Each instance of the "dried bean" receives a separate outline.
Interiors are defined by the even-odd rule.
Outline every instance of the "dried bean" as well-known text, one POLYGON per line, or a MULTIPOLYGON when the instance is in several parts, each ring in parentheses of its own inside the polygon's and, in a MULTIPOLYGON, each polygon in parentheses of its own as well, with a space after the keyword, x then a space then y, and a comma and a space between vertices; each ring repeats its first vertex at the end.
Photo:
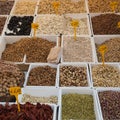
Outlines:
POLYGON ((0 86, 1 84, 0 94, 1 98, 0 96, 0 101, 8 101, 10 96, 9 91, 9 87, 18 86, 22 87, 24 82, 24 74, 17 66, 17 65, 12 64, 4 62, 5 61, 0 61, 0 86), (8 99, 6 99, 4 98, 8 97, 8 99))
POLYGON ((64 94, 66 95, 62 95, 62 120, 74 119, 79 120, 77 119, 84 120, 95 120, 94 108, 93 99, 92 95, 76 94, 64 94))
POLYGON ((101 62, 102 60, 101 55, 98 50, 99 46, 104 44, 105 45, 107 46, 107 50, 105 54, 105 62, 120 62, 120 38, 111 38, 113 39, 109 39, 109 40, 104 42, 101 44, 97 44, 96 47, 97 51, 96 49, 97 53, 98 61, 101 62))
MULTIPOLYGON (((79 0, 77 1, 73 0, 75 1, 69 0, 57 0, 60 2, 60 6, 58 10, 59 15, 60 14, 71 13, 86 13, 85 0, 79 0)), ((38 14, 55 14, 55 11, 52 5, 52 2, 55 0, 41 0, 38 7, 38 14)))
POLYGON ((91 62, 93 61, 92 54, 92 47, 91 42, 89 38, 79 37, 78 36, 76 41, 75 42, 73 37, 66 37, 64 38, 63 47, 63 61, 68 62, 91 62))
POLYGON ((13 105, 6 104, 5 106, 1 105, 0 106, 0 119, 3 120, 53 120, 53 111, 51 107, 51 106, 43 104, 37 103, 37 105, 34 105, 27 102, 28 103, 22 104, 20 104, 21 111, 19 112, 18 113, 17 106, 16 104, 11 104, 13 105))
POLYGON ((37 0, 31 0, 33 1, 27 0, 19 0, 21 1, 17 1, 17 3, 16 3, 12 14, 17 15, 15 14, 24 15, 31 15, 35 13, 36 3, 37 5, 37 0))
POLYGON ((6 18, 7 17, 0 17, 0 35, 1 35, 5 24, 6 18))
POLYGON ((109 0, 111 1, 107 0, 88 0, 89 10, 90 12, 94 13, 98 13, 109 12, 113 12, 110 5, 110 2, 117 2, 118 4, 117 8, 115 10, 116 12, 120 12, 120 1, 118 0, 109 0))
POLYGON ((16 16, 12 16, 10 20, 9 21, 8 26, 7 24, 7 29, 5 33, 5 35, 30 35, 31 29, 31 24, 33 21, 33 16, 22 16, 20 17, 16 16))
POLYGON ((28 85, 41 86, 55 86, 56 74, 56 68, 52 68, 49 66, 42 66, 44 67, 40 66, 42 67, 37 67, 32 69, 30 72, 27 85, 30 86, 28 85))
POLYGON ((99 35, 112 34, 120 34, 120 28, 118 28, 118 22, 120 22, 120 15, 116 14, 103 14, 93 17, 92 18, 92 23, 93 31, 95 35, 99 35))
POLYGON ((60 86, 63 86, 61 87, 66 86, 88 86, 87 77, 87 71, 85 67, 81 67, 69 66, 61 66, 60 69, 60 86))
POLYGON ((17 64, 18 68, 22 71, 23 71, 27 72, 29 67, 29 64, 17 64))
POLYGON ((58 100, 57 101, 57 96, 43 97, 37 97, 26 94, 23 94, 22 101, 23 102, 38 103, 36 102, 43 103, 50 103, 57 104, 58 100))
POLYGON ((25 61, 30 62, 47 62, 47 57, 49 53, 51 48, 55 46, 55 43, 53 42, 51 42, 45 39, 39 38, 33 39, 35 38, 22 38, 21 40, 15 43, 7 45, 6 49, 5 50, 2 54, 2 59, 9 61, 19 62, 19 61, 21 62, 22 61, 25 54, 26 54, 27 58, 26 58, 27 60, 25 61))
POLYGON ((101 87, 120 87, 120 73, 119 69, 116 68, 112 66, 108 65, 103 66, 101 65, 95 65, 97 66, 93 66, 92 69, 92 74, 93 82, 94 86, 101 87))
POLYGON ((6 0, 8 1, 0 1, 0 14, 3 15, 9 15, 14 4, 14 1, 10 1, 6 0))
POLYGON ((98 94, 100 102, 102 112, 103 118, 105 120, 119 120, 120 118, 120 92, 118 91, 102 91, 104 92, 99 92, 98 94))

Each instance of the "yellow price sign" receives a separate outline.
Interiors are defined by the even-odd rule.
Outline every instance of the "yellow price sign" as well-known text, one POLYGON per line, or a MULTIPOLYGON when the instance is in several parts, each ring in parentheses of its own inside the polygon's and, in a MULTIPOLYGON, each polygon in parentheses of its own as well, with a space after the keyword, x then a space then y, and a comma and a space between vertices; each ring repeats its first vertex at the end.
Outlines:
POLYGON ((73 27, 74 31, 74 40, 76 40, 77 36, 76 38, 77 27, 79 27, 79 21, 75 19, 71 21, 71 26, 73 27))
POLYGON ((112 11, 115 12, 116 8, 117 10, 118 2, 114 1, 115 2, 110 2, 110 6, 112 11))
POLYGON ((105 53, 107 50, 107 46, 105 45, 101 45, 98 49, 98 50, 102 56, 102 62, 104 67, 105 59, 104 61, 105 57, 104 59, 105 53))
POLYGON ((34 31, 34 38, 36 35, 36 31, 39 27, 39 24, 37 23, 32 23, 31 26, 34 31))
POLYGON ((52 2, 52 5, 56 13, 57 15, 58 13, 58 9, 60 5, 60 2, 59 1, 56 1, 52 2))
POLYGON ((120 22, 118 22, 117 27, 120 28, 120 22))
POLYGON ((20 111, 20 106, 18 100, 18 95, 21 94, 21 88, 19 87, 10 87, 9 89, 10 95, 14 95, 16 98, 18 109, 19 113, 20 111))

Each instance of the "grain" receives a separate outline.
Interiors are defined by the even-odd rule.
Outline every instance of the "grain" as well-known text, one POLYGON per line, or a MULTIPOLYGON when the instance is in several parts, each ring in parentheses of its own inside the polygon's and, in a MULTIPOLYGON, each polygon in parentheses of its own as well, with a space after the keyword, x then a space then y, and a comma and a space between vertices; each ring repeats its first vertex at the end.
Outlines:
POLYGON ((44 66, 42 67, 43 66, 34 68, 30 71, 27 85, 29 86, 33 85, 31 86, 55 86, 56 76, 56 70, 58 69, 54 68, 53 68, 49 66, 44 66))
POLYGON ((101 65, 96 65, 92 67, 92 73, 93 85, 99 87, 120 87, 120 73, 119 69, 118 69, 115 67, 108 65, 103 66, 101 65))
POLYGON ((100 15, 93 17, 92 18, 92 23, 93 31, 95 35, 106 35, 104 34, 109 35, 110 34, 111 35, 116 34, 120 34, 120 28, 118 28, 118 22, 120 22, 120 15, 116 14, 100 14, 100 15))
POLYGON ((30 0, 32 1, 28 0, 19 0, 21 1, 17 1, 15 5, 14 9, 12 13, 14 15, 33 15, 35 13, 35 9, 37 4, 37 0, 30 0))
POLYGON ((39 38, 23 38, 21 39, 15 43, 11 44, 8 44, 6 47, 6 48, 2 54, 2 59, 4 60, 16 62, 22 62, 25 54, 26 56, 26 62, 47 62, 47 57, 49 53, 51 48, 55 46, 55 43, 53 42, 51 42, 45 39, 39 38))
POLYGON ((64 39, 63 46, 63 61, 66 62, 91 62, 93 61, 92 56, 92 49, 91 42, 89 38, 79 37, 78 36, 76 42, 73 37, 64 37, 66 38, 62 38, 64 39))
POLYGON ((0 96, 4 96, 8 97, 10 96, 9 92, 9 88, 14 86, 18 86, 22 87, 24 82, 24 78, 25 80, 24 75, 24 74, 16 65, 4 62, 5 61, 0 61, 0 86, 1 84, 0 91, 0 96))
POLYGON ((113 12, 110 6, 110 2, 118 2, 118 5, 116 9, 115 10, 116 12, 120 12, 120 1, 118 0, 109 0, 111 1, 107 0, 88 0, 89 10, 91 13, 100 13, 109 12, 113 12))
POLYGON ((6 21, 6 17, 0 17, 0 35, 1 35, 6 21))
POLYGON ((95 120, 94 108, 93 99, 92 95, 88 95, 80 94, 74 93, 76 94, 66 94, 62 95, 62 120, 65 119, 63 120, 67 119, 66 120, 70 119, 74 119, 79 120, 77 119, 84 120, 95 120))
POLYGON ((3 15, 9 15, 14 4, 14 1, 10 1, 6 0, 8 1, 0 1, 0 14, 3 15))
POLYGON ((98 50, 99 46, 104 44, 105 45, 107 46, 107 50, 105 54, 105 62, 120 62, 120 38, 112 38, 107 40, 101 44, 96 44, 96 47, 97 51, 96 49, 97 53, 98 61, 101 62, 102 60, 101 55, 98 50))
POLYGON ((37 103, 48 103, 53 104, 51 103, 56 104, 57 104, 58 100, 57 101, 57 96, 41 97, 43 96, 40 97, 32 96, 28 94, 23 94, 22 101, 22 102, 26 103, 25 102, 35 103, 39 102, 37 103))
POLYGON ((104 92, 99 92, 98 94, 100 102, 102 112, 103 118, 105 120, 119 120, 120 118, 120 92, 118 91, 102 91, 104 92))
POLYGON ((60 85, 61 87, 68 86, 83 86, 81 87, 86 86, 88 86, 87 77, 87 71, 85 67, 82 67, 78 66, 80 67, 74 66, 60 66, 60 85))
MULTIPOLYGON (((58 0, 60 3, 60 7, 57 9, 59 9, 58 12, 59 14, 74 13, 86 13, 85 0, 79 0, 77 1, 73 0, 75 1, 69 0, 58 0)), ((55 0, 41 0, 39 3, 38 10, 38 14, 55 14, 55 11, 52 5, 52 2, 55 0)))

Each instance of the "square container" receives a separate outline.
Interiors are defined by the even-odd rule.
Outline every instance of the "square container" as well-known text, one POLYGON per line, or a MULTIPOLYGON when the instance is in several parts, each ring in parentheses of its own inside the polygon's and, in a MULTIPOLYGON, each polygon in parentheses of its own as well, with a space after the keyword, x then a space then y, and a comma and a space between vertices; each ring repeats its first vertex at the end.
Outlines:
POLYGON ((85 64, 79 63, 61 63, 63 64, 59 64, 58 67, 58 83, 59 87, 63 88, 67 88, 72 87, 70 88, 75 87, 81 87, 86 88, 84 87, 88 88, 86 87, 91 87, 91 85, 89 73, 88 65, 84 63, 85 64), (86 75, 87 79, 87 84, 89 85, 85 86, 67 86, 61 87, 60 84, 60 68, 65 66, 72 66, 77 68, 82 67, 84 67, 86 69, 86 73, 87 77, 86 75))
POLYGON ((54 88, 58 86, 57 83, 57 65, 46 63, 34 63, 30 64, 30 65, 26 78, 25 82, 24 87, 31 88, 36 88, 34 87, 39 88, 44 88, 42 87, 49 88, 54 87, 54 88), (53 86, 39 86, 41 85, 35 86, 31 85, 27 85, 30 72, 33 68, 40 67, 46 67, 44 66, 48 66, 52 68, 56 68, 56 72, 55 85, 53 86))
POLYGON ((100 118, 100 120, 104 120, 103 117, 101 107, 99 98, 98 94, 99 92, 110 91, 119 91, 120 93, 120 88, 97 88, 95 91, 96 97, 96 101, 98 106, 100 118))
MULTIPOLYGON (((96 61, 95 46, 93 40, 93 38, 91 37, 83 36, 85 37, 81 36, 77 36, 77 38, 79 38, 80 41, 80 37, 82 39, 84 40, 81 40, 83 43, 85 38, 86 39, 87 39, 86 43, 87 42, 89 41, 88 45, 85 46, 85 44, 82 48, 78 46, 82 42, 78 41, 80 42, 78 44, 76 43, 75 45, 75 42, 78 42, 76 39, 76 41, 74 40, 74 36, 63 36, 62 39, 62 50, 61 59, 61 63, 66 62, 78 62, 87 63, 91 63, 96 61), (68 57, 66 61, 64 57, 64 55, 65 57, 64 52, 65 45, 66 43, 66 47, 72 49, 72 48, 74 49, 69 52, 67 48, 67 52, 66 50, 67 53, 68 51, 67 58, 69 54, 69 59, 71 60, 68 60, 68 57), (78 57, 76 58, 79 60, 74 60, 75 56, 75 53, 77 56, 79 56, 83 55, 81 58, 81 59, 78 57), (71 46, 67 44, 70 44, 69 39, 73 38, 71 39, 73 39, 73 44, 71 44, 71 46), (84 53, 86 49, 87 48, 91 50, 87 50, 86 53, 87 54, 85 57, 84 53), (82 52, 77 54, 79 55, 76 54, 76 53, 75 51, 74 53, 74 50, 82 52), (64 42, 67 40, 69 42, 64 42), (92 48, 87 47, 89 46, 92 48), (88 57, 89 55, 89 58, 86 58, 88 57), (83 52, 80 51, 82 50, 83 52), (73 51, 73 55, 72 54, 73 51), (88 60, 89 59, 89 62, 88 60)), ((72 43, 72 40, 71 41, 72 43)))
MULTIPOLYGON (((92 77, 92 67, 95 66, 101 65, 102 67, 102 63, 98 63, 94 64, 96 63, 91 63, 90 65, 89 63, 90 72, 90 76, 92 87, 97 88, 104 88, 102 89, 107 88, 114 88, 112 86, 108 87, 100 86, 94 86, 93 78, 92 77)), ((117 69, 119 72, 120 74, 120 68, 119 64, 115 63, 105 63, 105 65, 108 65, 117 69)), ((118 87, 115 88, 117 88, 120 87, 119 85, 118 87)))
POLYGON ((97 103, 95 95, 94 90, 90 89, 86 89, 85 87, 85 89, 81 88, 61 88, 60 100, 61 100, 59 104, 60 104, 59 116, 58 120, 62 120, 62 95, 72 93, 82 94, 91 95, 93 96, 94 107, 94 111, 96 119, 97 120, 101 120, 99 114, 98 106, 97 103))

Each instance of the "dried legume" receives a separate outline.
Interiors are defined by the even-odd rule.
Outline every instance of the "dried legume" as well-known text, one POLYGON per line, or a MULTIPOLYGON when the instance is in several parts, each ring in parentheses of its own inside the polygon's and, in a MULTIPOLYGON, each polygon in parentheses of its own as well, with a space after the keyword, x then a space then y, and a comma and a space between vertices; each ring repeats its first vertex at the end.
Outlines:
POLYGON ((100 101, 101 108, 103 117, 104 120, 119 120, 120 118, 120 92, 118 91, 102 91, 104 92, 100 92, 98 93, 100 101))
POLYGON ((5 24, 6 18, 7 17, 0 17, 0 35, 1 35, 5 24))
POLYGON ((93 99, 92 95, 76 94, 64 94, 66 95, 62 95, 62 120, 74 119, 79 120, 77 119, 86 120, 95 120, 94 108, 93 99))
POLYGON ((32 69, 30 72, 27 85, 30 86, 30 85, 34 86, 32 85, 37 86, 55 86, 56 74, 56 70, 58 69, 54 68, 53 68, 49 66, 42 66, 44 67, 40 66, 42 67, 37 67, 32 69))
POLYGON ((17 14, 22 15, 31 15, 35 13, 36 3, 37 5, 37 0, 30 0, 32 1, 28 0, 19 0, 21 1, 17 1, 17 3, 16 3, 12 14, 17 15, 17 14))
POLYGON ((33 39, 35 38, 21 38, 23 39, 19 39, 21 40, 17 42, 12 44, 7 45, 5 50, 2 54, 2 59, 4 60, 16 62, 20 62, 22 61, 25 54, 26 54, 27 58, 26 59, 27 62, 47 62, 47 57, 49 53, 51 48, 55 46, 55 42, 51 42, 45 39, 39 38, 33 39))
POLYGON ((118 69, 115 67, 108 65, 103 66, 101 65, 95 65, 97 66, 92 66, 92 73, 93 85, 99 87, 120 87, 120 73, 119 69, 118 69))
MULTIPOLYGON (((0 96, 3 97, 1 96, 6 97, 4 96, 9 97, 10 97, 9 91, 9 87, 17 86, 21 86, 22 88, 24 81, 24 74, 17 66, 17 65, 7 63, 3 61, 0 61, 0 96)), ((0 100, 1 101, 3 101, 1 97, 0 100)), ((7 98, 6 101, 8 101, 7 98)))
POLYGON ((57 104, 58 100, 57 101, 57 96, 43 97, 37 97, 26 94, 23 94, 22 101, 23 102, 38 103, 36 102, 43 103, 50 103, 57 104))
POLYGON ((93 61, 92 56, 92 49, 91 42, 89 38, 79 37, 78 36, 76 42, 73 37, 64 37, 63 40, 64 38, 63 47, 63 61, 68 62, 91 62, 93 61))
POLYGON ((60 86, 63 86, 61 87, 66 86, 88 86, 87 77, 87 71, 85 67, 81 67, 71 66, 61 66, 60 69, 60 86))
POLYGON ((9 15, 14 4, 14 1, 10 1, 6 0, 8 1, 0 1, 0 14, 3 15, 9 15))
POLYGON ((105 62, 120 62, 120 38, 111 38, 113 39, 109 39, 109 40, 104 42, 101 44, 97 44, 96 47, 97 51, 96 49, 97 53, 98 61, 101 62, 102 60, 101 55, 98 50, 99 46, 104 44, 105 45, 107 46, 107 50, 105 54, 105 62))
POLYGON ((92 23, 93 31, 95 35, 99 35, 112 34, 120 34, 120 28, 118 28, 118 23, 120 20, 120 15, 116 14, 103 14, 93 17, 92 18, 92 23))
MULTIPOLYGON (((74 1, 70 0, 56 0, 60 2, 60 7, 58 8, 58 12, 59 14, 72 13, 86 13, 85 0, 76 0, 78 1, 72 0, 74 1)), ((39 4, 38 10, 38 14, 51 14, 55 13, 55 11, 52 5, 52 2, 55 0, 41 0, 39 4)))

